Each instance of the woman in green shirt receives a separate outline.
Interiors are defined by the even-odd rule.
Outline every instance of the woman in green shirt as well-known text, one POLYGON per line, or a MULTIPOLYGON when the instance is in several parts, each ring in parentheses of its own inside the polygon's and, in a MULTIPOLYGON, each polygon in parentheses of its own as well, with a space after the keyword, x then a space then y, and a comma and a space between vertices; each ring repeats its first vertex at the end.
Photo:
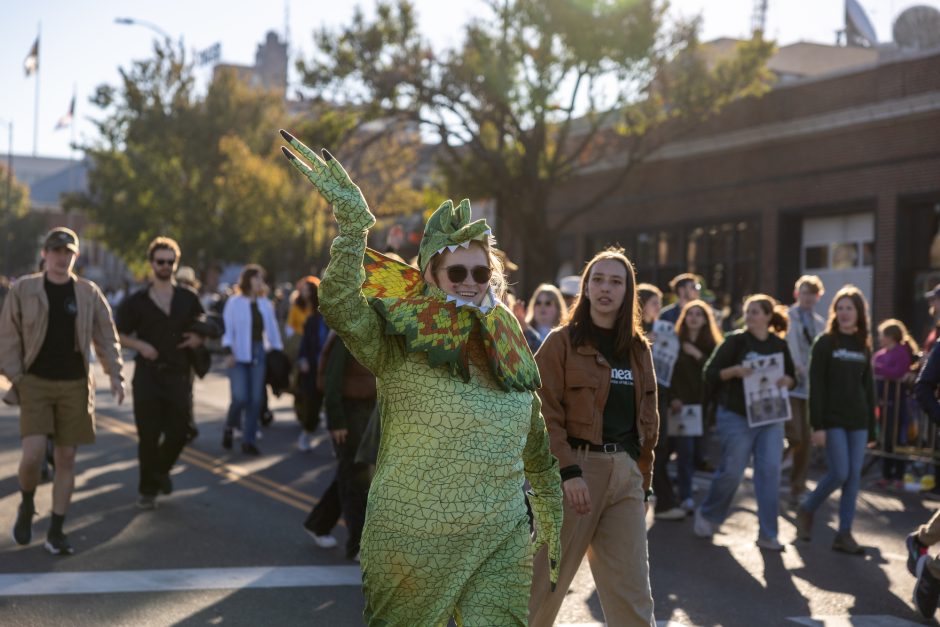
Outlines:
POLYGON ((859 555, 865 551, 854 539, 851 533, 867 441, 874 441, 874 390, 871 366, 871 346, 865 297, 857 287, 848 284, 840 290, 833 299, 826 329, 814 342, 809 365, 809 410, 813 445, 826 447, 828 471, 797 511, 797 527, 800 540, 810 540, 814 512, 835 490, 841 488, 839 515, 839 529, 832 546, 833 550, 859 555))

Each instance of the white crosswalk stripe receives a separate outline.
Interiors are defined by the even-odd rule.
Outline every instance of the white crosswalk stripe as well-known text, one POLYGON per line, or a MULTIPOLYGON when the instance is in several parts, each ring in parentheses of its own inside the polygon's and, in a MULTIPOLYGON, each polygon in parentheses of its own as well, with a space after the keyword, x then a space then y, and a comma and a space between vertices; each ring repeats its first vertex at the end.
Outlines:
POLYGON ((126 571, 75 572, 0 574, 0 597, 19 596, 84 594, 130 592, 155 592, 199 590, 265 588, 356 586, 362 585, 359 566, 300 566, 294 567, 212 568, 126 571))

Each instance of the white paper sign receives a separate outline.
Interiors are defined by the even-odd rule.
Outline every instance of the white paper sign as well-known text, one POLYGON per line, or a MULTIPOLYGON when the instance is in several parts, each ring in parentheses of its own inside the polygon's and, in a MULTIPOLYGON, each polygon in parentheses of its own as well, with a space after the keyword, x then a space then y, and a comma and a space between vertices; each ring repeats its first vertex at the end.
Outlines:
POLYGON ((652 346, 652 356, 654 364, 654 368, 658 384, 664 387, 670 387, 673 370, 679 353, 679 341, 672 323, 662 320, 656 320, 653 325, 653 331, 656 339, 652 346))
POLYGON ((791 410, 787 388, 777 387, 777 381, 785 375, 783 353, 774 353, 743 361, 742 366, 752 369, 752 373, 743 379, 746 410, 749 426, 756 427, 791 420, 791 410))
POLYGON ((703 420, 702 405, 696 405, 690 404, 684 405, 677 413, 670 410, 668 418, 667 429, 667 437, 684 436, 699 436, 703 435, 703 420))

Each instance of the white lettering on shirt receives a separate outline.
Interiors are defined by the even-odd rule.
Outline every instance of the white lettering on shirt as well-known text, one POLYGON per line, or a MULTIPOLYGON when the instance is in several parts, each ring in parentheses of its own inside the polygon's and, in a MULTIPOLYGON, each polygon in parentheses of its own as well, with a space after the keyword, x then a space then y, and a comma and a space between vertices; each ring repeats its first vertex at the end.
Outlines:
POLYGON ((611 368, 611 385, 634 385, 632 369, 625 369, 611 368))
POLYGON ((867 356, 861 352, 848 350, 841 347, 840 349, 834 350, 832 354, 833 358, 846 361, 866 363, 868 360, 867 356))

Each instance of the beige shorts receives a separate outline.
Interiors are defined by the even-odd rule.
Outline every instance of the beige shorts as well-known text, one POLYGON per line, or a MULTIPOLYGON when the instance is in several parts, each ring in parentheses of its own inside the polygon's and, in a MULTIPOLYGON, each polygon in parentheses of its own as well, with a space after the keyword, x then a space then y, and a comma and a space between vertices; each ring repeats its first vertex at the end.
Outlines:
POLYGON ((93 416, 89 412, 89 390, 87 378, 64 381, 51 380, 27 374, 17 383, 17 391, 20 402, 20 437, 39 435, 52 435, 57 446, 74 446, 95 443, 95 428, 93 416))

